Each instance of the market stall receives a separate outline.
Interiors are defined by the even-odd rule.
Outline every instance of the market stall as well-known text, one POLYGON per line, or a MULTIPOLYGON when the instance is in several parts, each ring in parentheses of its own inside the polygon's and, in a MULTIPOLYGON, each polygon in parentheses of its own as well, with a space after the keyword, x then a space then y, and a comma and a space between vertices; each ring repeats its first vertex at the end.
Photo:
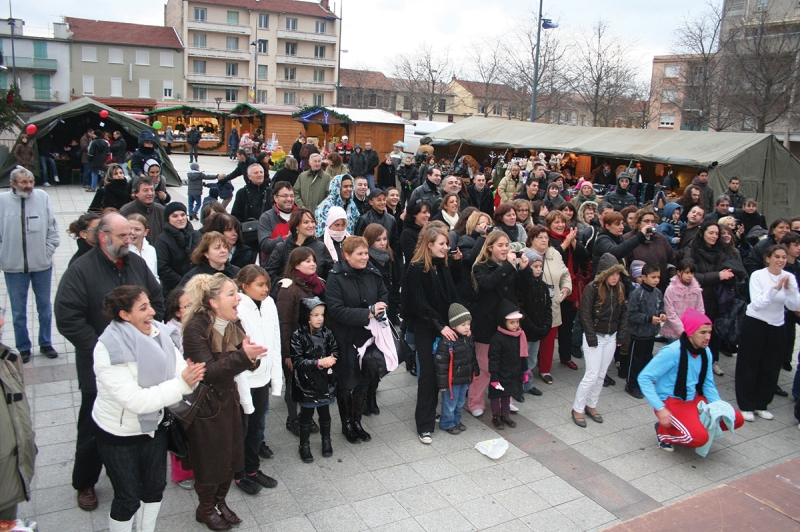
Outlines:
POLYGON ((277 146, 282 146, 287 153, 303 128, 291 117, 299 108, 292 106, 242 103, 233 108, 230 113, 231 126, 237 129, 240 136, 245 131, 253 132, 258 129, 262 130, 264 137, 264 149, 270 151, 277 146))
POLYGON ((327 152, 341 140, 342 135, 347 135, 350 145, 360 144, 364 146, 365 142, 371 142, 373 149, 377 151, 381 158, 392 151, 395 143, 405 138, 405 127, 408 122, 397 116, 380 109, 361 109, 312 106, 304 108, 292 115, 295 120, 303 123, 309 141, 316 144, 320 149, 327 144, 327 152))
POLYGON ((227 136, 230 130, 230 119, 227 113, 183 105, 144 112, 150 125, 160 122, 162 127, 156 130, 162 144, 166 144, 166 132, 168 125, 172 130, 172 152, 188 153, 189 149, 186 140, 186 131, 190 124, 198 127, 201 133, 201 139, 199 145, 199 151, 204 153, 223 154, 229 153, 227 142, 227 136))

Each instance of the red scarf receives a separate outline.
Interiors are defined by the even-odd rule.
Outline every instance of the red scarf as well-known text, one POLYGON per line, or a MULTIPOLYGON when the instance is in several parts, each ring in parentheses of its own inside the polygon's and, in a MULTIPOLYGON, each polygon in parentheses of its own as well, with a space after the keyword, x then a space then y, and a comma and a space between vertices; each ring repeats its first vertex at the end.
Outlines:
POLYGON ((325 291, 325 287, 318 277, 317 273, 313 273, 312 275, 306 275, 299 271, 296 271, 296 277, 304 281, 311 287, 313 294, 317 296, 321 294, 325 291))
MULTIPOLYGON (((567 268, 570 274, 571 280, 574 286, 576 277, 573 266, 573 255, 571 245, 564 249, 567 258, 566 263, 567 268)), ((559 241, 563 245, 564 242, 569 232, 569 226, 565 226, 565 233, 555 233, 552 229, 548 229, 548 234, 553 238, 559 241)), ((565 301, 575 302, 575 291, 573 290, 565 299, 565 301)))
POLYGON ((520 339, 520 357, 525 358, 529 357, 529 355, 527 343, 528 343, 527 338, 522 328, 520 328, 516 331, 512 332, 498 325, 498 331, 503 334, 508 336, 517 337, 520 339))

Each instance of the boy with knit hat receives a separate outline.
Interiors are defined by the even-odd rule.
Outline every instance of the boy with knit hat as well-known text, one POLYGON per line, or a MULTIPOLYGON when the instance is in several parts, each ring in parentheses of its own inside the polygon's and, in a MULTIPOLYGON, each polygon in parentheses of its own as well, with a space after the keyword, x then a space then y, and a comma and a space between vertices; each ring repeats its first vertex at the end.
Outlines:
POLYGON ((474 343, 470 328, 472 318, 466 307, 455 303, 449 306, 448 317, 449 325, 456 333, 458 338, 454 341, 450 341, 444 338, 439 338, 434 344, 435 361, 437 385, 442 394, 442 402, 440 422, 440 428, 451 434, 456 435, 468 428, 461 422, 461 411, 466 401, 468 389, 474 377, 480 374, 474 343))
MULTIPOLYGON (((680 339, 661 349, 641 372, 638 377, 639 388, 654 409, 658 420, 655 426, 659 446, 666 451, 673 451, 674 444, 697 448, 705 446, 709 441, 709 429, 716 433, 716 426, 705 426, 698 410, 698 403, 702 401, 710 405, 719 402, 718 406, 728 406, 734 413, 734 428, 742 427, 744 420, 740 412, 721 400, 714 382, 711 351, 708 347, 713 323, 706 315, 689 307, 680 318, 685 330, 680 339)), ((722 430, 731 429, 722 422, 722 430)))

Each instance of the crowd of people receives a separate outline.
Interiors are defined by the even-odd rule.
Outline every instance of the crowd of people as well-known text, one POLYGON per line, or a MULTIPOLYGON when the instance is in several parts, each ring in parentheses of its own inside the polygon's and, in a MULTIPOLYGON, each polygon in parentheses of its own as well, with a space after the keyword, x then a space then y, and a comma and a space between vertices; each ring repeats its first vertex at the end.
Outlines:
MULTIPOLYGON (((237 168, 230 174, 206 175, 194 160, 188 177, 190 206, 172 200, 162 188, 161 163, 142 152, 156 141, 144 139, 134 156, 144 161, 129 180, 118 164, 97 177, 96 196, 89 211, 69 226, 79 248, 61 277, 51 312, 52 255, 61 241, 49 195, 34 188, 32 172, 21 166, 11 172, 11 191, 0 195, 0 262, 9 290, 17 351, 26 363, 32 355, 26 316, 28 286, 33 286, 39 317, 39 350, 44 357, 58 357, 49 338, 53 314, 60 333, 75 347, 81 399, 72 483, 82 510, 98 507, 95 486, 104 467, 115 490, 108 523, 112 532, 131 531, 135 516, 140 530, 154 530, 167 480, 166 462, 175 423, 188 435, 188 453, 171 453, 171 480, 198 493, 197 520, 212 530, 226 530, 242 521, 226 502, 231 484, 250 496, 278 483, 260 470, 260 460, 273 457, 265 427, 270 396, 283 397, 288 411, 285 427, 297 437, 300 461, 314 462, 311 434, 320 434, 322 458, 333 457, 331 404, 337 403, 342 434, 351 445, 371 441, 364 416, 379 415, 380 380, 404 358, 405 368, 417 378, 416 431, 421 444, 431 444, 436 426, 450 435, 466 431, 461 409, 479 418, 489 409, 495 430, 514 429, 517 404, 541 395, 554 383, 553 359, 569 371, 585 369, 568 418, 580 427, 603 422, 599 401, 603 387, 617 384, 609 372, 613 367, 629 395, 654 407, 657 445, 670 452, 676 444, 705 450, 719 432, 759 418, 772 419, 769 407, 775 394, 789 395, 777 385, 781 369, 791 370, 796 319, 800 316, 800 218, 765 221, 755 201, 741 196, 735 177, 726 193, 715 196, 702 167, 681 201, 656 208, 627 191, 638 176, 622 172, 612 179, 605 165, 590 179, 616 182, 601 197, 591 180, 575 181, 573 168, 557 173, 533 155, 527 165, 487 165, 468 178, 444 174, 432 155, 387 154, 380 164, 344 139, 324 164, 318 152, 270 176, 269 161, 237 148, 237 168), (721 400, 714 383, 719 357, 736 354, 736 409, 721 400), (229 213, 218 197, 200 201, 204 181, 215 183, 219 192, 240 176, 244 181, 229 213), (716 409, 712 423, 703 425, 702 408, 716 409), (668 343, 654 358, 655 343, 668 343)), ((791 393, 800 397, 798 378, 791 393)))

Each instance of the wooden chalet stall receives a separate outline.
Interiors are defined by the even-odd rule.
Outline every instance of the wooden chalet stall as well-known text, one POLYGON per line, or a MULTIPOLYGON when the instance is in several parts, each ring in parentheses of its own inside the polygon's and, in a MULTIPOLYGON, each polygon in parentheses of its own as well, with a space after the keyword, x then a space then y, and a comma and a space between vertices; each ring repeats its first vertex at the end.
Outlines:
POLYGON ((171 126, 173 133, 172 152, 188 153, 189 148, 186 142, 186 130, 191 123, 201 129, 201 139, 199 145, 199 151, 208 154, 228 154, 227 137, 230 130, 230 119, 228 113, 183 105, 144 112, 147 117, 148 124, 152 125, 157 121, 161 122, 162 126, 157 132, 161 143, 166 146, 165 136, 167 126, 171 126))
POLYGON ((294 106, 241 103, 232 109, 230 113, 231 127, 237 129, 240 136, 245 131, 253 132, 260 128, 264 133, 265 148, 272 145, 275 140, 274 146, 281 145, 286 153, 290 152, 292 145, 303 130, 291 116, 299 109, 294 106))
POLYGON ((395 143, 404 139, 406 121, 400 117, 379 109, 331 108, 314 106, 305 108, 293 114, 293 119, 304 124, 307 138, 321 149, 327 141, 327 152, 340 142, 342 135, 348 135, 350 145, 360 144, 364 147, 365 142, 371 142, 373 149, 377 151, 382 161, 384 156, 392 151, 395 143))

